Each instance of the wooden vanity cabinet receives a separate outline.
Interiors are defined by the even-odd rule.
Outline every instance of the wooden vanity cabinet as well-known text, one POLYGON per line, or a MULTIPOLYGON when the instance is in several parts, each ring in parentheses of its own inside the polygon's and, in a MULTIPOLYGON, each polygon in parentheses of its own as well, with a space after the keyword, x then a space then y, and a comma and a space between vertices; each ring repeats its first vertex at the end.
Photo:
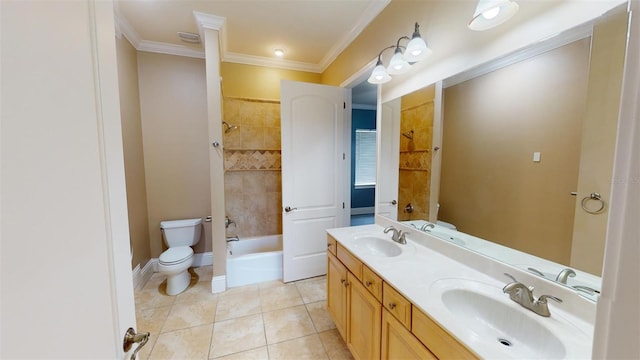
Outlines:
POLYGON ((475 356, 413 304, 338 242, 329 236, 328 244, 333 244, 328 250, 327 308, 347 346, 356 360, 398 359, 475 359, 475 356))
POLYGON ((382 308, 380 303, 352 273, 348 272, 348 300, 347 323, 347 336, 346 343, 354 358, 358 360, 380 359, 381 314, 382 308))
POLYGON ((347 321, 347 288, 345 285, 347 281, 347 268, 334 256, 329 253, 328 258, 327 287, 327 309, 335 324, 338 331, 344 339, 346 339, 347 321))
POLYGON ((437 357, 428 350, 417 338, 413 336, 411 332, 385 308, 382 315, 382 332, 381 355, 381 359, 385 360, 392 359, 412 360, 431 359, 437 359, 437 357))
POLYGON ((327 246, 328 252, 332 253, 335 257, 336 253, 336 240, 333 238, 329 236, 327 238, 327 246))
POLYGON ((440 358, 445 359, 478 359, 475 355, 453 338, 443 329, 428 316, 418 309, 414 308, 412 315, 412 333, 434 353, 440 358))

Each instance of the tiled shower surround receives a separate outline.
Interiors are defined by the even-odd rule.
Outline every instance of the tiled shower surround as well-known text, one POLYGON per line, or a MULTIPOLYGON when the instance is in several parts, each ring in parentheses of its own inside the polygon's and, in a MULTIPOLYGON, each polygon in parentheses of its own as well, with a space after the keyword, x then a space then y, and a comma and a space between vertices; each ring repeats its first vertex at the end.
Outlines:
POLYGON ((235 228, 231 225, 226 235, 238 235, 242 238, 278 234, 282 232, 281 146, 280 137, 280 103, 276 101, 269 101, 233 98, 225 98, 223 104, 223 119, 231 126, 237 126, 238 128, 224 132, 225 199, 226 215, 236 223, 235 228))
POLYGON ((426 99, 424 103, 408 108, 402 106, 401 115, 401 134, 412 132, 413 140, 400 134, 398 212, 398 220, 429 219, 430 178, 431 174, 431 157, 433 122, 433 99, 426 99), (413 207, 413 212, 409 213, 404 210, 409 202, 413 207))

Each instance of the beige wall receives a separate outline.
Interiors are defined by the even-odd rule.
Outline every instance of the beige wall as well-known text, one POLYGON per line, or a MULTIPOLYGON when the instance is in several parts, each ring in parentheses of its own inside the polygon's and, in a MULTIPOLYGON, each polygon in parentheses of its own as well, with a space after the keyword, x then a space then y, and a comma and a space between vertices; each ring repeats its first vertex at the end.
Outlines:
POLYGON ((589 39, 584 39, 536 57, 449 88, 445 89, 443 132, 442 169, 439 218, 454 224, 462 231, 529 253, 561 263, 569 264, 575 197, 569 193, 576 190, 577 182, 582 121, 585 106, 589 55, 589 39), (541 152, 541 163, 532 162, 533 152, 541 152))
POLYGON ((127 201, 130 239, 132 251, 132 267, 140 266, 144 267, 151 257, 150 252, 149 234, 144 162, 138 81, 137 51, 124 37, 116 38, 118 62, 118 75, 124 158, 127 194, 127 201))
POLYGON ((398 206, 398 220, 429 219, 429 208, 431 168, 431 152, 433 132, 435 86, 430 86, 406 95, 401 98, 400 144, 398 206), (413 206, 413 212, 408 212, 404 209, 409 203, 413 206), (409 133, 413 130, 413 140, 401 135, 409 133))
POLYGON ((267 67, 239 64, 235 63, 221 62, 222 88, 224 98, 238 98, 262 100, 280 100, 280 80, 288 80, 315 83, 320 83, 321 75, 317 73, 289 70, 267 67))
MULTIPOLYGON (((606 203, 610 203, 611 184, 618 117, 619 102, 622 82, 622 71, 624 63, 627 17, 626 11, 595 25, 593 35, 586 114, 582 131, 582 143, 578 187, 578 200, 575 207, 575 221, 570 266, 598 275, 601 275, 608 219, 608 206, 601 214, 589 214, 581 208, 581 199, 594 192, 598 192, 606 203)), ((595 201, 590 201, 585 205, 590 209, 598 209, 599 203, 595 201)))
MULTIPOLYGON (((138 56, 144 159, 148 209, 151 258, 158 257, 165 247, 159 227, 160 221, 189 218, 203 218, 211 214, 211 205, 209 175, 207 109, 205 67, 204 60, 184 57, 144 52, 139 52, 138 56)), ((211 251, 212 245, 210 223, 204 223, 204 230, 201 240, 194 248, 196 253, 211 251)))

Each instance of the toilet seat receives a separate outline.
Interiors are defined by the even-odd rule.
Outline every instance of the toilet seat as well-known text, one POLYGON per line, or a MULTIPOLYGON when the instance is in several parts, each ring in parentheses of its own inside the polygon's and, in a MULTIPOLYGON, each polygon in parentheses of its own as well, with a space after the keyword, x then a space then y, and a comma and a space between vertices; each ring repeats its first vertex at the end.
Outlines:
POLYGON ((178 247, 173 247, 168 249, 162 253, 159 257, 159 263, 163 265, 172 265, 181 263, 191 258, 194 253, 192 248, 188 246, 180 246, 178 247))

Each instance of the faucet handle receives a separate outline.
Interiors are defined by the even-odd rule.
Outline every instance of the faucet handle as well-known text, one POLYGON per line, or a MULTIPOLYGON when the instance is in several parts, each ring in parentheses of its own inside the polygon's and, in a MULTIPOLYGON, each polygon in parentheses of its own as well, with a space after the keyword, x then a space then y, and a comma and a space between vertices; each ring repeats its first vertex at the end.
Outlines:
POLYGON ((559 303, 562 303, 562 300, 559 298, 554 296, 548 295, 541 295, 537 300, 537 302, 542 303, 547 303, 547 299, 550 299, 555 301, 559 303))
POLYGON ((515 277, 510 274, 506 273, 502 273, 506 276, 509 277, 512 281, 517 283, 518 282, 515 277))

